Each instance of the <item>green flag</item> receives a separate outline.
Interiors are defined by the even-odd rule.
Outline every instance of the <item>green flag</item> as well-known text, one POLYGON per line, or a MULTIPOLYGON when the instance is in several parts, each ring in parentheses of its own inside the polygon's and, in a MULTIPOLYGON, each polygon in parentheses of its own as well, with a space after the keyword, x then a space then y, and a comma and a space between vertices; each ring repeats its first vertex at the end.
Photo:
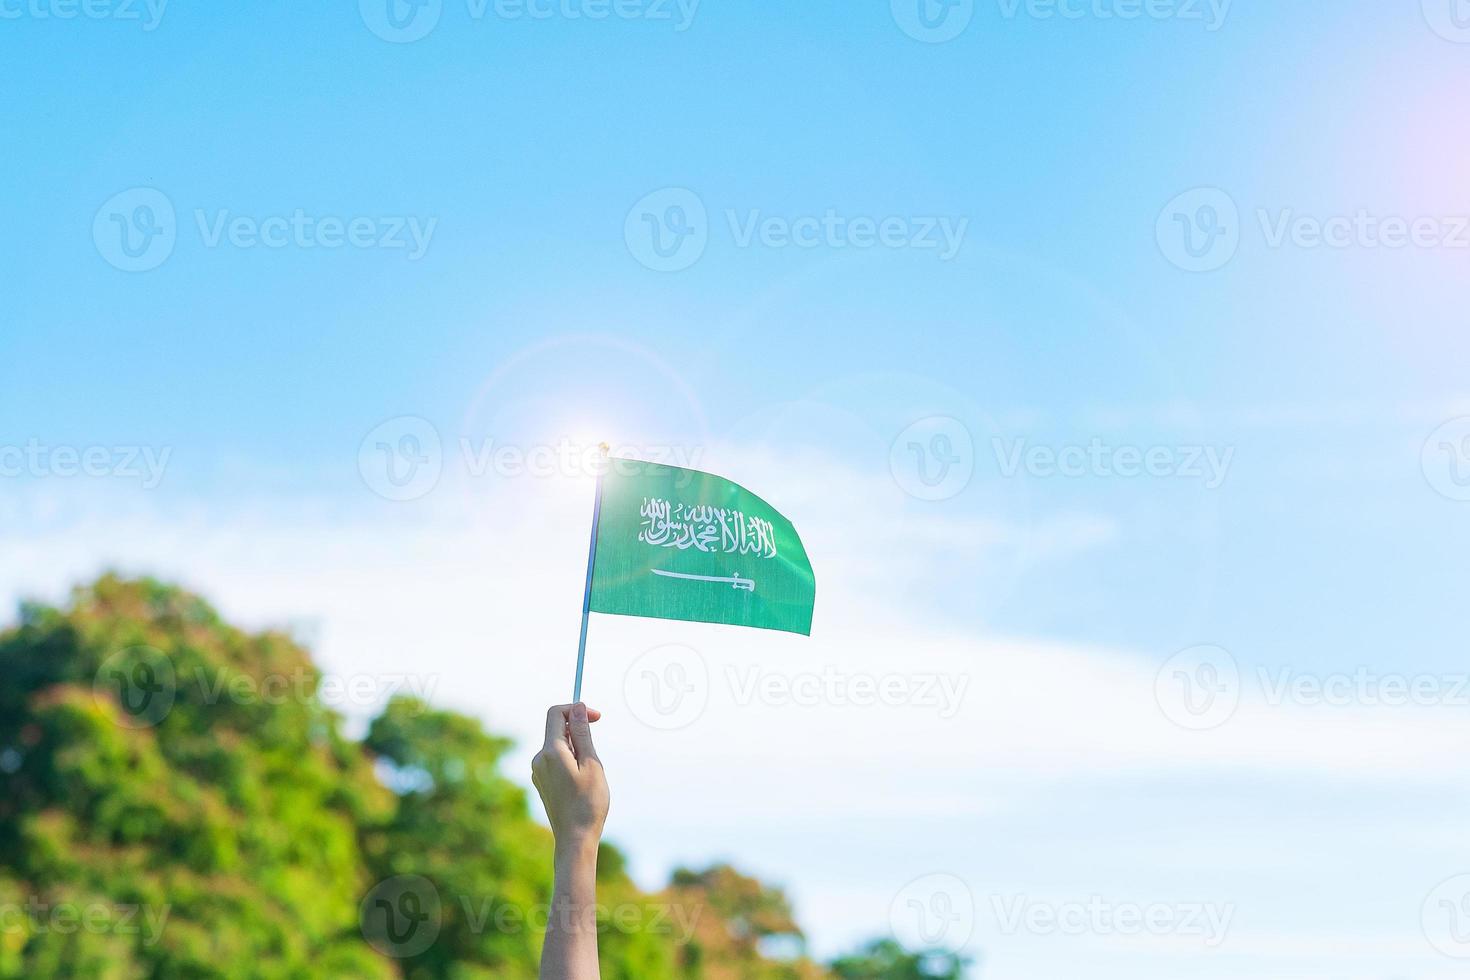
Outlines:
POLYGON ((602 613, 729 624, 810 634, 815 592, 814 573, 794 526, 764 500, 729 480, 696 470, 615 458, 601 480, 587 609, 602 613))

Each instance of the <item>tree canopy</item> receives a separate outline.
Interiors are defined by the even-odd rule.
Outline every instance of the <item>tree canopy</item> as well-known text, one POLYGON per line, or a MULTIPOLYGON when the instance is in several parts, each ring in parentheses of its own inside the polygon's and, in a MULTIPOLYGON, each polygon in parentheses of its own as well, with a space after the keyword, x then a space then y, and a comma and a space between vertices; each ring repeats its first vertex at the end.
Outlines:
MULTIPOLYGON (((306 651, 285 633, 240 631, 197 596, 161 582, 108 575, 75 590, 64 608, 25 603, 14 626, 0 634, 0 978, 66 977, 87 980, 211 980, 224 977, 503 980, 535 977, 551 892, 551 834, 533 819, 526 790, 498 767, 510 744, 470 718, 401 696, 387 704, 360 742, 344 735, 343 722, 318 696, 322 677, 306 651)), ((765 955, 764 941, 782 936, 801 948, 802 933, 782 892, 725 866, 676 871, 665 890, 645 893, 626 875, 622 853, 605 843, 598 866, 603 976, 609 980, 800 980, 828 977, 894 980, 961 976, 957 960, 935 966, 883 941, 825 967, 802 956, 765 955)))

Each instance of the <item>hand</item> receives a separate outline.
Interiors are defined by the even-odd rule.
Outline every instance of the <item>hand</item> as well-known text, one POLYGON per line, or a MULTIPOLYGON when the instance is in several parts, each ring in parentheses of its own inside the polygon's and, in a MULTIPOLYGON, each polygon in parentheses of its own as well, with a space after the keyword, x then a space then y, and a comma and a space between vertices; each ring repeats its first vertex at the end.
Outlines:
POLYGON ((547 713, 545 744, 532 760, 532 777, 546 811, 559 849, 594 847, 600 838, 609 808, 610 796, 605 774, 592 742, 590 724, 602 716, 579 701, 575 704, 553 706, 547 713))
POLYGON ((604 772, 592 743, 590 726, 601 714, 579 703, 552 707, 547 714, 545 743, 532 762, 533 780, 546 810, 555 837, 555 851, 552 912, 548 917, 539 976, 544 980, 596 980, 600 976, 597 951, 598 927, 596 896, 596 868, 599 841, 609 807, 609 792, 604 772))

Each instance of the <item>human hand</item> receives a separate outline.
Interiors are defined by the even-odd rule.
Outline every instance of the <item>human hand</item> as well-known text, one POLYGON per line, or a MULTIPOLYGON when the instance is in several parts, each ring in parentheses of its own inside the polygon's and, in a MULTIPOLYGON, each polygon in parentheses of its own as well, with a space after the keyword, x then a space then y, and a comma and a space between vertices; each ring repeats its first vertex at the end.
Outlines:
POLYGON ((575 704, 553 706, 547 713, 545 744, 532 760, 532 777, 544 806, 559 849, 594 847, 600 838, 609 808, 610 796, 605 774, 592 742, 590 724, 602 716, 579 701, 575 704))

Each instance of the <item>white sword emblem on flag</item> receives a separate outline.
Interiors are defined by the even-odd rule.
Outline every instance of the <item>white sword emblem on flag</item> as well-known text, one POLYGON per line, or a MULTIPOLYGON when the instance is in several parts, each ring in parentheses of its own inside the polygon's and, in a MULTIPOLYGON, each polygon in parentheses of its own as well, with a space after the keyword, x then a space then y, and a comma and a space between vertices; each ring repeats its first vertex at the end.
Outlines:
POLYGON ((751 579, 741 577, 737 574, 724 577, 682 573, 656 569, 652 569, 653 573, 661 576, 692 580, 715 582, 726 582, 731 584, 734 589, 752 592, 755 590, 755 582, 751 579))

